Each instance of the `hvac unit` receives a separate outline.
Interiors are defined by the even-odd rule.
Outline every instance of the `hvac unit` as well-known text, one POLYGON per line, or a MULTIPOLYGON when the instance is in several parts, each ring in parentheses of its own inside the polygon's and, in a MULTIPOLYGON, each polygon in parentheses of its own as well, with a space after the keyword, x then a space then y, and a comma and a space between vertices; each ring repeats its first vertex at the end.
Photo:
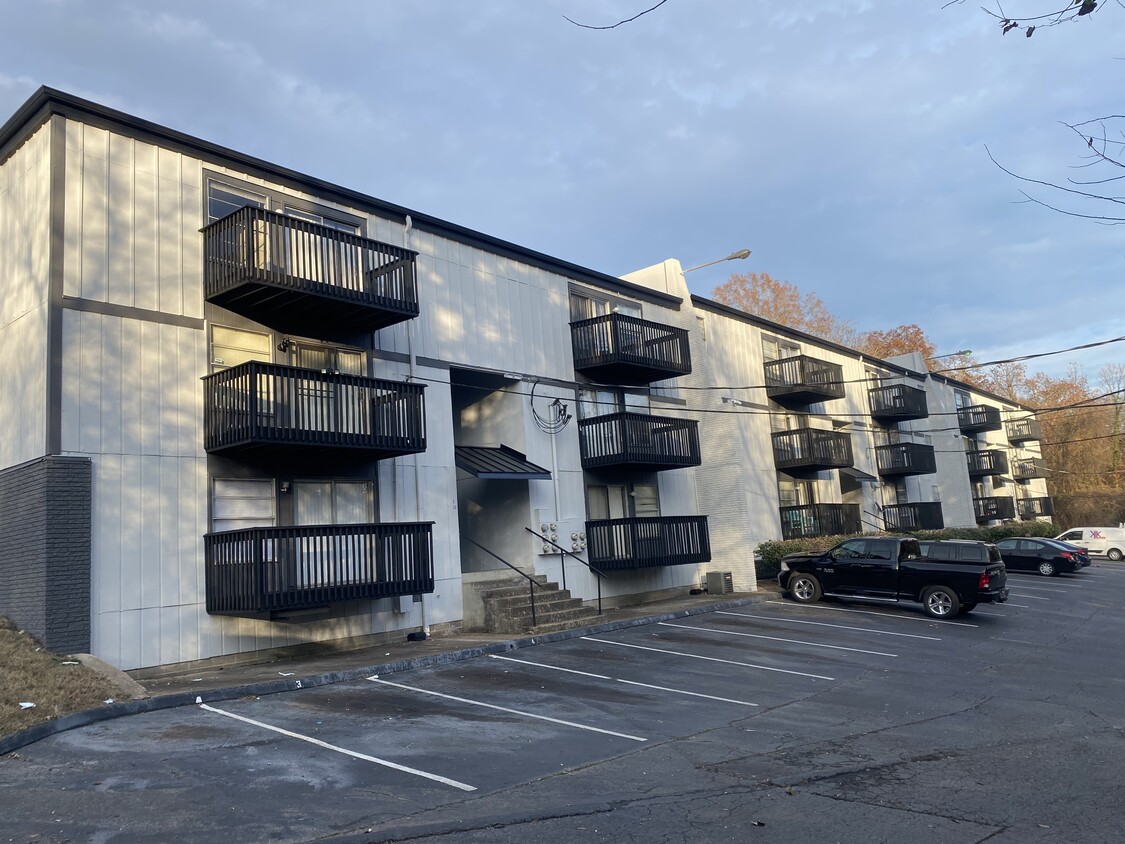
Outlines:
POLYGON ((708 594, 724 594, 733 592, 733 576, 731 572, 707 572, 705 584, 708 594))

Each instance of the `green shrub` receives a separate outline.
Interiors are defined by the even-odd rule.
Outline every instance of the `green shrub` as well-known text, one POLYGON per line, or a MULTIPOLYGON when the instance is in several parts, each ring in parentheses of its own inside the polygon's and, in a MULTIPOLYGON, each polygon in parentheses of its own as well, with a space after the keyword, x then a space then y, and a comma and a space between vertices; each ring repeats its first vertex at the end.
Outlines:
MULTIPOLYGON (((991 527, 968 527, 918 531, 906 534, 921 540, 947 540, 954 539, 992 542, 1012 536, 1052 537, 1061 533, 1052 522, 1022 521, 991 527)), ((755 557, 756 576, 759 581, 771 581, 776 579, 782 558, 790 554, 820 554, 852 536, 847 534, 835 536, 811 537, 794 540, 764 541, 757 546, 755 557)), ((884 533, 872 533, 864 535, 888 535, 884 533)))

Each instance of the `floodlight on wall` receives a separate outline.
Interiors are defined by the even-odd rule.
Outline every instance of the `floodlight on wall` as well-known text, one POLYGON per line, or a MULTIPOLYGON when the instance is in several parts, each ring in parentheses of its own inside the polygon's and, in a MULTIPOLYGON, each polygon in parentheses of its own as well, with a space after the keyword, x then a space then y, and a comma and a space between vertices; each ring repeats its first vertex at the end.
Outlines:
POLYGON ((690 272, 719 263, 732 260, 741 260, 745 259, 751 254, 751 250, 747 249, 741 249, 731 253, 725 257, 718 259, 683 270, 684 274, 690 272))
POLYGON ((722 396, 721 399, 722 403, 741 407, 744 406, 749 406, 749 403, 742 400, 726 396, 722 396))

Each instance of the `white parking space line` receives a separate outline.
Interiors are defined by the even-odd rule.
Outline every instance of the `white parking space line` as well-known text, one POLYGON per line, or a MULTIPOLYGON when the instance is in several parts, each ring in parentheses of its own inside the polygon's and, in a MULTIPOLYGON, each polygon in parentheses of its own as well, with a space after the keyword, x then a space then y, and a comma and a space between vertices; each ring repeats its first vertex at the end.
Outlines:
POLYGON ((507 661, 537 667, 569 673, 662 691, 728 703, 756 707, 760 704, 731 699, 700 693, 649 684, 569 669, 557 666, 496 655, 489 655, 493 659, 507 661))
POLYGON ((1062 593, 1064 594, 1072 589, 1081 588, 1081 586, 1068 584, 1064 588, 1044 586, 1034 586, 1027 582, 1022 580, 1016 581, 1009 580, 1009 587, 1014 588, 1062 593))
POLYGON ((525 712, 505 707, 396 683, 380 679, 376 677, 367 677, 369 681, 410 691, 504 712, 524 717, 540 720, 584 730, 640 742, 646 742, 646 738, 621 733, 537 714, 525 712))
POLYGON ((1024 599, 1032 599, 1044 601, 1051 601, 1052 599, 1047 597, 1041 596, 1018 593, 1014 591, 1010 594, 1014 595, 1018 595, 1019 598, 1024 599))
POLYGON ((1005 607, 1012 607, 1016 608, 1027 609, 1031 608, 1030 605, 1021 605, 1013 603, 1009 601, 1004 604, 1005 607))
MULTIPOLYGON (((850 608, 820 605, 816 604, 801 604, 801 608, 873 615, 884 618, 892 618, 936 624, 941 624, 953 626, 972 627, 979 626, 969 623, 955 622, 916 616, 909 616, 869 610, 862 610, 850 608)), ((785 605, 789 606, 790 602, 782 601, 768 601, 765 603, 785 605)))
POLYGON ((897 654, 806 641, 734 631, 723 630, 665 622, 659 622, 658 625, 725 635, 731 635, 817 647, 888 657, 897 657, 897 654))
POLYGON ((831 681, 836 679, 827 676, 770 667, 761 665, 680 652, 664 649, 588 637, 582 637, 586 640, 623 647, 655 652, 745 667, 768 671, 831 681))
POLYGON ((990 612, 983 612, 978 610, 974 612, 974 615, 990 617, 1006 617, 1006 614, 1002 613, 990 612))
POLYGON ((199 704, 201 709, 303 741, 358 759, 444 784, 465 791, 476 791, 475 787, 452 779, 395 763, 337 746, 312 737, 307 736, 204 704, 199 704))
POLYGON ((884 635, 920 639, 932 641, 941 641, 940 637, 929 636, 889 631, 882 631, 870 628, 855 627, 824 622, 774 617, 727 611, 716 611, 720 614, 784 623, 802 624, 854 631, 879 635, 884 635))

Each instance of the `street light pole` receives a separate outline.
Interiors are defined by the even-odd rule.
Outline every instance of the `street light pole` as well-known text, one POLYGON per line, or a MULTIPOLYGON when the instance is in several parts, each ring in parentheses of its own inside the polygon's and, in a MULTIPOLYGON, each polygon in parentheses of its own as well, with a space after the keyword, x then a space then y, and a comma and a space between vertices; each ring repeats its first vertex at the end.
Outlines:
POLYGON ((719 263, 732 260, 740 260, 745 259, 751 254, 751 250, 747 249, 742 249, 731 253, 731 254, 725 257, 683 270, 682 272, 686 273, 706 267, 719 263))

